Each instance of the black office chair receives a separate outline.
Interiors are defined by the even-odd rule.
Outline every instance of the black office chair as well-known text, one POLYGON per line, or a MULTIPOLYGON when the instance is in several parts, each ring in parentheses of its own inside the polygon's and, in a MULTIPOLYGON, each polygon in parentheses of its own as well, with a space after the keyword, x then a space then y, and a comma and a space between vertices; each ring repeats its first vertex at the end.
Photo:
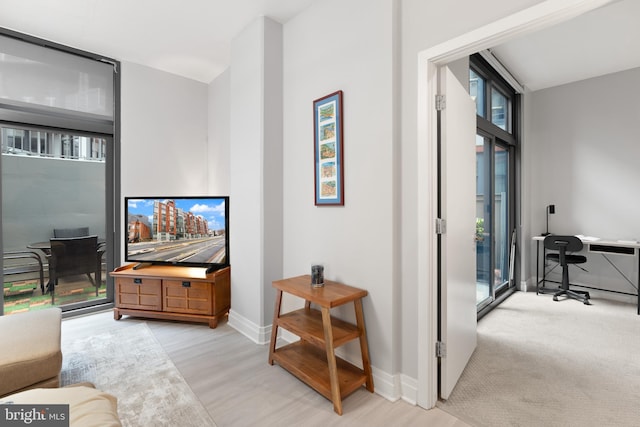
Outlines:
POLYGON ((558 297, 563 295, 580 301, 587 305, 590 304, 589 300, 590 296, 588 292, 584 291, 571 290, 569 287, 569 264, 579 264, 587 262, 587 258, 582 255, 571 254, 568 252, 576 252, 582 250, 583 244, 581 240, 575 236, 570 236, 550 235, 544 238, 544 248, 555 251, 547 254, 546 259, 557 262, 562 268, 562 279, 561 290, 553 295, 553 301, 558 301, 558 297))

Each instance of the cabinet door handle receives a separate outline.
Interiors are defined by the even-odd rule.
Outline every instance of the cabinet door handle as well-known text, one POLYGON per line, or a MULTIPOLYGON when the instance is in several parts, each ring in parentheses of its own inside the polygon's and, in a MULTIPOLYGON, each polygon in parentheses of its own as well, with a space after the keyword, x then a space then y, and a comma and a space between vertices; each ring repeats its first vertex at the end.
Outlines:
POLYGON ((142 279, 140 278, 134 278, 133 282, 135 283, 133 284, 142 284, 142 279))
POLYGON ((182 287, 188 288, 192 286, 191 285, 190 281, 183 281, 182 283, 182 287))

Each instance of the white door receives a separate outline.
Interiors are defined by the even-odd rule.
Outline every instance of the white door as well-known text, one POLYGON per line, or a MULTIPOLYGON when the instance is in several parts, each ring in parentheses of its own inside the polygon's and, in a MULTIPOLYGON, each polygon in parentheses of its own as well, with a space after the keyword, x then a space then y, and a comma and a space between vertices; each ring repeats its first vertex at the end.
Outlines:
POLYGON ((445 353, 440 359, 440 384, 439 397, 446 400, 452 391, 475 348, 477 340, 476 329, 477 323, 476 300, 476 254, 475 231, 476 168, 475 149, 476 119, 475 104, 468 93, 447 67, 443 66, 439 70, 440 93, 445 96, 444 108, 440 112, 440 218, 445 219, 445 228, 440 236, 441 241, 439 260, 441 270, 440 293, 440 341, 444 343, 445 353))

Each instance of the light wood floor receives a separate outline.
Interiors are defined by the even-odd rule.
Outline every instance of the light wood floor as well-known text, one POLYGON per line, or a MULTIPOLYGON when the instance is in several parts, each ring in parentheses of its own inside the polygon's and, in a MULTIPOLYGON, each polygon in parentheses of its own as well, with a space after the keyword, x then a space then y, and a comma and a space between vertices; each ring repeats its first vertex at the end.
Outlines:
POLYGON ((346 398, 343 402, 344 415, 340 416, 334 413, 331 402, 308 387, 277 365, 268 365, 268 346, 255 344, 222 321, 217 329, 210 329, 204 324, 192 324, 125 317, 119 321, 113 320, 112 311, 63 320, 62 329, 63 350, 65 341, 76 339, 114 328, 125 328, 137 322, 146 322, 189 385, 219 427, 274 426, 409 426, 464 427, 468 425, 438 408, 426 410, 403 401, 391 402, 376 394, 372 394, 362 388, 346 398))

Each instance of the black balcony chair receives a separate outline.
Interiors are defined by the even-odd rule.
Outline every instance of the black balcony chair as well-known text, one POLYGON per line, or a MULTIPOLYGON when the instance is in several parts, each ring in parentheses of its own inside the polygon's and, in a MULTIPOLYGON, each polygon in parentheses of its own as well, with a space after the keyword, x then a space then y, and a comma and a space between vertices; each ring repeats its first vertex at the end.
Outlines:
POLYGON ((97 240, 97 236, 92 236, 61 238, 50 238, 51 250, 49 257, 49 285, 53 300, 56 286, 59 278, 86 274, 89 279, 95 287, 97 297, 101 285, 102 259, 104 248, 99 246, 97 240))
POLYGON ((3 252, 3 259, 8 262, 3 263, 3 276, 14 275, 20 275, 30 273, 39 273, 40 287, 43 295, 45 291, 43 262, 40 256, 36 251, 28 250, 23 250, 19 251, 7 251, 3 252))
POLYGON ((580 301, 589 306, 590 294, 585 291, 579 291, 570 289, 569 272, 569 265, 585 263, 587 259, 584 255, 574 254, 571 252, 577 252, 583 249, 583 243, 578 237, 572 236, 548 235, 544 240, 544 248, 555 252, 547 253, 546 259, 557 262, 562 268, 562 275, 561 290, 555 293, 553 297, 553 301, 558 301, 559 296, 565 295, 569 298, 575 299, 580 301))
POLYGON ((89 236, 89 227, 78 227, 74 228, 54 228, 53 233, 55 238, 63 238, 80 237, 89 236))

